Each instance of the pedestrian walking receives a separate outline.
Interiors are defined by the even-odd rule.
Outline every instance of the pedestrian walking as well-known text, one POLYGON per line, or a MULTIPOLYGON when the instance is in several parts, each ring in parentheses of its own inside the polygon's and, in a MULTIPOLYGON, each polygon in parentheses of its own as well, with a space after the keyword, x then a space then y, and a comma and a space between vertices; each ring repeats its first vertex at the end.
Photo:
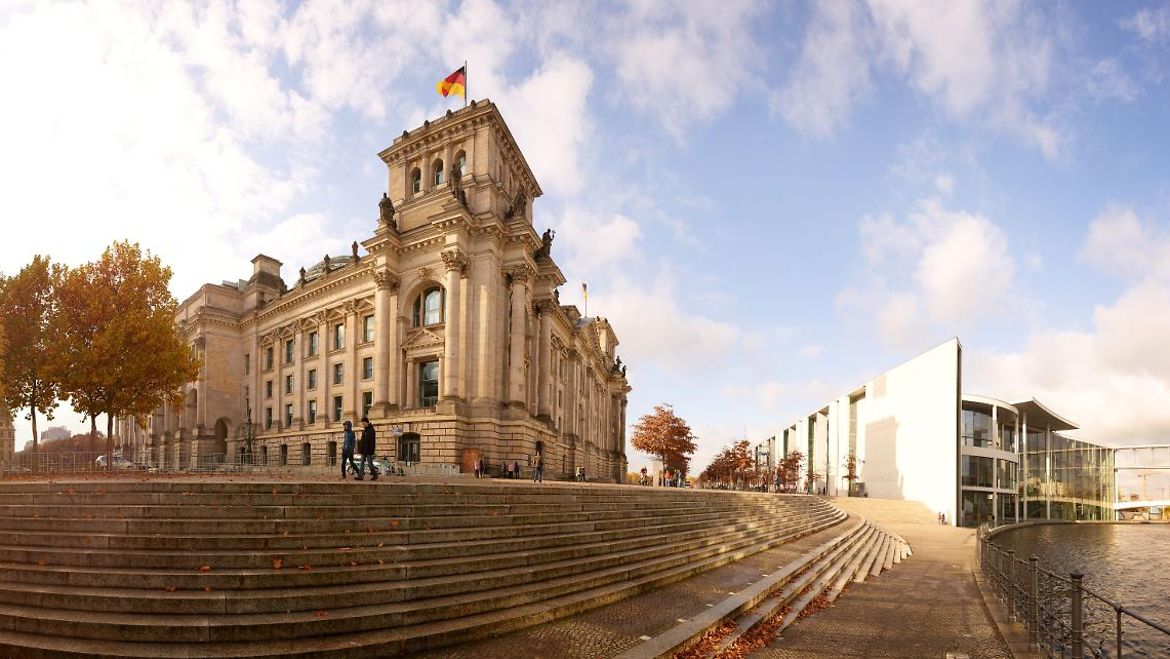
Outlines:
POLYGON ((543 460, 541 454, 537 453, 534 460, 534 482, 542 482, 543 474, 543 460))
POLYGON ((474 461, 474 465, 473 467, 474 471, 474 475, 477 479, 481 477, 482 469, 482 458, 478 458, 474 461))
POLYGON ((356 473, 360 473, 354 461, 354 456, 356 441, 356 436, 353 430, 351 421, 346 420, 343 425, 343 439, 341 469, 341 479, 347 478, 347 468, 351 468, 356 473))
POLYGON ((373 426, 367 417, 362 417, 361 421, 363 425, 361 441, 359 448, 363 456, 362 462, 356 480, 363 480, 364 473, 368 466, 371 476, 371 480, 377 480, 378 476, 377 470, 374 461, 374 455, 376 448, 376 434, 373 426))
POLYGON ((506 479, 513 479, 513 470, 511 464, 504 463, 502 466, 502 473, 504 473, 506 479))
POLYGON ((514 461, 512 469, 513 473, 513 478, 518 479, 521 477, 521 471, 519 466, 518 461, 514 461))

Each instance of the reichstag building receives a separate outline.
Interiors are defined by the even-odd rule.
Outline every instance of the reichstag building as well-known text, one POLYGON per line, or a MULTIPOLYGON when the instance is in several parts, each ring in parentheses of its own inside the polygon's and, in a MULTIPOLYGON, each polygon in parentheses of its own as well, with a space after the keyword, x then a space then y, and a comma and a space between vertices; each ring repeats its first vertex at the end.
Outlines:
POLYGON ((495 468, 506 462, 527 466, 540 453, 548 475, 570 476, 581 466, 590 480, 620 481, 626 472, 625 437, 628 380, 616 352, 618 337, 605 318, 584 317, 575 306, 560 304, 558 289, 566 280, 552 256, 553 232, 538 233, 533 224, 533 200, 541 195, 540 187, 496 106, 485 100, 405 132, 379 155, 388 168, 388 191, 380 201, 372 236, 353 244, 350 254, 332 255, 297 273, 282 273, 282 262, 263 254, 254 257, 251 279, 203 286, 179 306, 177 325, 204 360, 199 378, 188 385, 183 406, 157 410, 151 419, 120 419, 118 437, 130 459, 181 469, 220 462, 249 461, 271 465, 330 466, 339 460, 342 422, 368 416, 378 430, 378 453, 403 464, 444 465, 467 472, 479 457, 495 468))

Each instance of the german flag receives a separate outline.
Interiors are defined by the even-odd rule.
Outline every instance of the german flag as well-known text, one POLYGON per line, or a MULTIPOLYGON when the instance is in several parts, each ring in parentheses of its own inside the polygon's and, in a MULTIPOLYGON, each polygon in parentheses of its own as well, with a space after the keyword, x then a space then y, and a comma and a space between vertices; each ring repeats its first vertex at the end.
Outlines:
POLYGON ((437 83, 436 88, 439 94, 445 97, 455 94, 465 98, 466 72, 466 65, 464 65, 441 81, 437 83))

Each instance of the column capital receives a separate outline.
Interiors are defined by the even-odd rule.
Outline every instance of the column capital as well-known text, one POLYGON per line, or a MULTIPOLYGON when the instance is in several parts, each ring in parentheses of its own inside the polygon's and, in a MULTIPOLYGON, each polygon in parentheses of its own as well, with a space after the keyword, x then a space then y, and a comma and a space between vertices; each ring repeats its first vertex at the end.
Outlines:
POLYGON ((527 281, 535 275, 535 269, 528 263, 508 265, 503 268, 503 272, 510 281, 514 283, 522 283, 527 281))
POLYGON ((540 300, 534 301, 532 307, 535 314, 540 315, 551 312, 554 308, 556 306, 551 299, 540 300))
POLYGON ((441 252, 440 255, 443 261, 445 270, 449 272, 454 271, 462 271, 468 261, 467 255, 457 247, 441 252))
POLYGON ((383 267, 374 271, 374 277, 376 284, 378 290, 387 290, 392 291, 396 290, 399 284, 399 277, 388 269, 383 267))

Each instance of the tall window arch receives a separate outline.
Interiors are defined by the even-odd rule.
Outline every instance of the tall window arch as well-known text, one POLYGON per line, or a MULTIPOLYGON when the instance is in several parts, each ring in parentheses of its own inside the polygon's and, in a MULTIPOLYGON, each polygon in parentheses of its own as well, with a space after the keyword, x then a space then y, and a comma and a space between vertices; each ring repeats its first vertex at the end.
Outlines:
POLYGON ((443 322, 443 290, 437 286, 428 288, 421 293, 415 301, 413 307, 413 325, 417 327, 437 324, 443 322))
POLYGON ((433 174, 433 184, 436 188, 444 183, 444 165, 441 159, 435 160, 432 168, 433 174))
POLYGON ((419 168, 414 168, 411 173, 411 191, 416 194, 421 192, 421 172, 419 168))
POLYGON ((452 175, 461 179, 467 172, 466 153, 461 150, 456 154, 452 171, 452 175))

